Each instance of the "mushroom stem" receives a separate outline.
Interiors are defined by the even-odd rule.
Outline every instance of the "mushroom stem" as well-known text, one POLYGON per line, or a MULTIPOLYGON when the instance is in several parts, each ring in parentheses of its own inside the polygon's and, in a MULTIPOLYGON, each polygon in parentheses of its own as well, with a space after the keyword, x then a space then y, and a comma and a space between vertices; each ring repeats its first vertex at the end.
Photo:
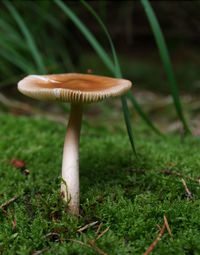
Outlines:
POLYGON ((79 214, 79 140, 81 127, 82 117, 82 104, 71 104, 70 116, 66 133, 63 151, 62 172, 62 176, 63 182, 61 185, 61 192, 62 196, 65 201, 69 201, 69 210, 74 214, 79 214))

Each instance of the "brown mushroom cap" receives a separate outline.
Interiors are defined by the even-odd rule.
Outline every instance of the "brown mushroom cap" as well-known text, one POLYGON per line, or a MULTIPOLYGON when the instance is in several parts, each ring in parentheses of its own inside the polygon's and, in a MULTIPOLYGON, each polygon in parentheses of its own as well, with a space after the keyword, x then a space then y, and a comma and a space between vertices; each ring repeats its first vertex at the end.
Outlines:
POLYGON ((86 74, 68 73, 66 74, 42 75, 30 75, 21 80, 18 84, 18 90, 27 96, 44 101, 57 101, 81 103, 88 103, 101 101, 108 97, 120 96, 130 89, 132 84, 129 80, 114 78, 110 78, 108 77, 86 74))

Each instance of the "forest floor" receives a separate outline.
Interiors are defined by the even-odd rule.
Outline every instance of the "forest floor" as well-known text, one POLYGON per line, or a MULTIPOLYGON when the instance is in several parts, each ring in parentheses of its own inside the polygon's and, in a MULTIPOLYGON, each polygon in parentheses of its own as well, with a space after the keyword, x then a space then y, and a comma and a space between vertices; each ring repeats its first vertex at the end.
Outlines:
POLYGON ((152 248, 154 254, 200 254, 200 182, 200 165, 198 116, 199 100, 186 96, 182 101, 185 113, 194 134, 193 136, 185 136, 176 115, 170 97, 161 97, 145 91, 136 91, 137 98, 145 111, 150 115, 161 131, 165 133, 165 137, 158 136, 131 111, 135 143, 138 155, 136 159, 131 148, 124 124, 119 100, 109 101, 105 104, 85 107, 85 112, 81 134, 80 145, 80 194, 81 204, 80 215, 76 218, 67 211, 67 204, 62 201, 60 193, 62 150, 66 127, 67 117, 62 104, 59 110, 48 104, 48 114, 44 105, 40 109, 30 104, 22 104, 17 101, 1 97, 0 126, 0 253, 12 255, 62 254, 148 254, 152 248), (145 102, 142 101, 145 94, 145 102))

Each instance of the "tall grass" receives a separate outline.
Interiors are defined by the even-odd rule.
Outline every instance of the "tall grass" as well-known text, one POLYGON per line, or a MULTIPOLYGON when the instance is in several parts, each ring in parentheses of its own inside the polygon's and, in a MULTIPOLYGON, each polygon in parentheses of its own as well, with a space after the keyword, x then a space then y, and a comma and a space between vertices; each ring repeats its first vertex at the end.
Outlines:
POLYGON ((3 2, 6 6, 12 15, 14 19, 18 25, 22 32, 29 48, 30 48, 30 52, 32 55, 35 62, 40 73, 45 73, 46 71, 45 66, 43 62, 41 54, 37 48, 37 47, 33 38, 31 34, 23 19, 16 10, 11 2, 4 0, 3 2))
POLYGON ((159 24, 155 14, 151 5, 148 0, 141 0, 141 2, 144 7, 145 12, 147 16, 154 35, 156 42, 160 55, 166 74, 168 81, 168 82, 170 86, 175 108, 176 108, 177 114, 183 125, 186 133, 190 134, 191 132, 187 124, 183 115, 182 109, 179 97, 179 95, 175 78, 173 70, 171 63, 170 58, 165 40, 159 24))
MULTIPOLYGON (((104 31, 107 37, 111 47, 114 59, 114 64, 113 62, 103 48, 91 33, 88 29, 81 21, 72 11, 65 3, 59 0, 55 0, 56 4, 68 15, 80 30, 90 43, 98 54, 99 54, 99 56, 107 66, 113 74, 115 77, 120 78, 122 77, 121 71, 115 48, 108 32, 102 21, 96 13, 85 1, 81 1, 95 17, 104 31)), ((129 111, 125 95, 121 97, 122 106, 124 114, 124 119, 126 124, 127 130, 132 148, 135 155, 137 156, 133 137, 131 124, 129 111)))
MULTIPOLYGON (((5 60, 1 60, 2 64, 4 61, 11 68, 5 68, 1 63, 0 73, 6 70, 8 74, 5 82, 1 81, 0 86, 7 84, 10 76, 11 70, 15 67, 22 71, 24 74, 35 73, 70 72, 77 71, 71 53, 66 44, 67 41, 73 47, 77 57, 79 56, 80 46, 77 41, 73 37, 73 33, 70 33, 63 22, 67 17, 74 23, 91 45, 96 53, 113 76, 118 77, 122 77, 120 66, 114 45, 105 25, 97 13, 91 7, 87 2, 81 1, 98 22, 107 38, 111 48, 113 57, 110 56, 89 30, 82 22, 78 16, 72 11, 64 1, 58 0, 54 1, 63 11, 66 15, 64 19, 60 11, 58 16, 53 16, 51 12, 48 12, 48 8, 51 4, 48 2, 45 3, 47 9, 42 9, 42 3, 37 3, 31 2, 27 5, 24 1, 20 10, 19 4, 6 0, 1 3, 3 3, 10 13, 10 17, 6 17, 2 10, 0 10, 0 28, 3 32, 0 38, 0 56, 5 60), (28 12, 36 16, 40 15, 41 18, 34 20, 34 25, 39 28, 37 37, 31 26, 26 25, 28 12), (50 27, 55 41, 51 43, 47 29, 45 29, 47 23, 50 27), (23 8, 27 9, 23 14, 23 8), (55 47, 56 43, 60 47, 55 47), (15 24, 11 21, 11 17, 15 24)), ((164 66, 171 89, 174 102, 178 116, 182 122, 186 133, 190 133, 189 129, 183 115, 172 67, 164 38, 154 12, 148 0, 140 0, 145 8, 145 11, 151 25, 164 66)), ((127 98, 131 102, 138 113, 151 129, 160 135, 160 131, 157 129, 144 112, 130 91, 122 99, 122 103, 126 125, 133 151, 135 152, 130 116, 127 104, 127 98)), ((105 5, 102 5, 105 15, 105 5)))

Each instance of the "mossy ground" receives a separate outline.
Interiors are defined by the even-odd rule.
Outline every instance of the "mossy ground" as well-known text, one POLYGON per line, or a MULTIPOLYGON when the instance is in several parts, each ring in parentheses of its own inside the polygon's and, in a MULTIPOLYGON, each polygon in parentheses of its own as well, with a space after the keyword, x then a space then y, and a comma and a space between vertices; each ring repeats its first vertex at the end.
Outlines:
POLYGON ((96 246, 107 254, 143 254, 157 236, 159 232, 157 224, 162 228, 164 215, 166 216, 173 236, 173 242, 166 229, 161 239, 153 250, 153 254, 200 254, 200 185, 185 178, 188 187, 192 193, 194 201, 189 200, 180 177, 173 175, 167 175, 155 170, 169 169, 198 179, 200 174, 200 139, 196 137, 184 137, 180 135, 171 134, 163 138, 153 134, 148 128, 139 123, 135 124, 134 133, 139 158, 137 161, 132 152, 126 132, 122 122, 110 126, 100 123, 93 125, 88 121, 84 119, 80 144, 80 174, 81 216, 75 217, 66 212, 66 206, 60 198, 60 174, 63 144, 66 127, 63 125, 32 117, 16 117, 6 114, 0 114, 0 205, 13 197, 20 196, 17 200, 5 208, 0 210, 0 253, 11 255, 13 254, 28 255, 40 250, 44 253, 61 255, 65 254, 98 254, 95 250, 65 239, 78 240, 89 245, 88 239, 94 239, 97 227, 102 222, 100 233, 109 228, 107 232, 95 242, 96 246), (10 160, 14 158, 18 158, 26 162, 26 167, 31 173, 27 176, 4 159, 10 160), (77 232, 79 228, 93 221, 99 221, 96 225, 87 229, 81 234, 77 232))

